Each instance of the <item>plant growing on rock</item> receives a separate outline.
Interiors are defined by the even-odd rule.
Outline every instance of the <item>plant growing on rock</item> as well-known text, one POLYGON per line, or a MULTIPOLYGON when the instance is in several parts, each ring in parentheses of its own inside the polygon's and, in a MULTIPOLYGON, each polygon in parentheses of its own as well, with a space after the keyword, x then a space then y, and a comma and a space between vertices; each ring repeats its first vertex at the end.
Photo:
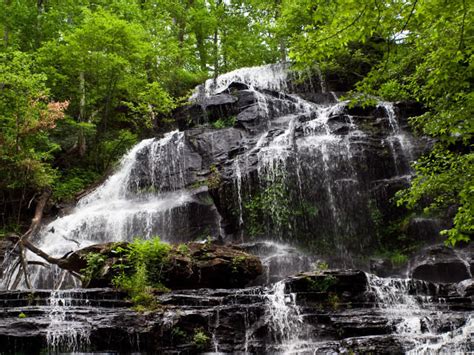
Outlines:
POLYGON ((84 281, 89 281, 93 278, 97 276, 100 272, 106 260, 106 256, 103 255, 99 253, 90 253, 86 255, 87 268, 81 270, 82 273, 84 278, 84 281))
POLYGON ((331 286, 335 285, 337 283, 337 279, 333 276, 329 275, 322 278, 319 277, 314 279, 315 278, 307 277, 306 279, 308 286, 309 289, 315 292, 327 292, 331 286))
POLYGON ((209 337, 203 330, 202 328, 195 330, 195 332, 193 338, 193 343, 198 349, 202 350, 206 348, 209 343, 210 338, 209 337))
POLYGON ((222 178, 220 173, 216 166, 215 165, 211 165, 210 168, 210 174, 207 179, 207 185, 209 189, 217 189, 221 183, 222 178))
POLYGON ((136 239, 126 248, 117 249, 116 252, 122 254, 121 261, 117 266, 119 273, 113 280, 113 284, 118 287, 127 291, 135 305, 145 309, 156 308, 158 304, 152 290, 166 291, 168 290, 162 283, 162 272, 167 263, 171 247, 170 245, 161 241, 159 237, 155 237, 149 240, 136 239))
POLYGON ((213 122, 212 123, 212 127, 216 129, 221 129, 231 127, 233 127, 237 121, 237 118, 234 116, 229 116, 231 117, 220 118, 213 122))

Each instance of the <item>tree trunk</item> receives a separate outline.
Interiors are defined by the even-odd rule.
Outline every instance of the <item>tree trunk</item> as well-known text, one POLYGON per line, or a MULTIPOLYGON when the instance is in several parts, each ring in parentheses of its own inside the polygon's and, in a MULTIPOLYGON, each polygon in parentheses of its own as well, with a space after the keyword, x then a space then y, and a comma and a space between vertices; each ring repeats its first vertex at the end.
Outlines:
MULTIPOLYGON (((84 75, 84 71, 81 71, 79 75, 79 89, 81 97, 80 96, 79 118, 79 122, 86 122, 86 108, 85 110, 86 102, 85 79, 84 75)), ((79 156, 83 157, 85 155, 87 147, 86 146, 86 142, 84 134, 82 127, 80 129, 79 127, 78 141, 77 143, 79 156)))

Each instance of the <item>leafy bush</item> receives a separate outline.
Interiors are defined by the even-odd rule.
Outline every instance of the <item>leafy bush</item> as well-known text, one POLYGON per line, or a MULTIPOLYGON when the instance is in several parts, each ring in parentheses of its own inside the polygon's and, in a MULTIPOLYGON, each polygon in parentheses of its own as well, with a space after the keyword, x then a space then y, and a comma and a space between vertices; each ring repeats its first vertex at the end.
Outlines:
POLYGON ((86 255, 87 267, 81 271, 84 277, 84 281, 88 281, 97 276, 104 264, 107 257, 99 253, 90 253, 86 255))
POLYGON ((221 118, 220 118, 212 123, 212 127, 216 129, 220 129, 229 127, 233 127, 237 121, 237 120, 235 116, 229 116, 231 117, 221 118))
POLYGON ((193 342, 199 350, 200 349, 204 349, 208 344, 210 339, 208 335, 201 329, 197 329, 194 334, 193 338, 193 342))
POLYGON ((169 291, 162 283, 162 271, 167 265, 169 254, 171 247, 170 245, 161 241, 158 236, 148 240, 136 239, 126 248, 119 247, 114 250, 120 257, 120 262, 114 266, 118 271, 118 275, 114 277, 113 282, 115 286, 128 292, 138 311, 139 310, 152 309, 158 306, 156 299, 153 293, 154 290, 165 291, 169 291))

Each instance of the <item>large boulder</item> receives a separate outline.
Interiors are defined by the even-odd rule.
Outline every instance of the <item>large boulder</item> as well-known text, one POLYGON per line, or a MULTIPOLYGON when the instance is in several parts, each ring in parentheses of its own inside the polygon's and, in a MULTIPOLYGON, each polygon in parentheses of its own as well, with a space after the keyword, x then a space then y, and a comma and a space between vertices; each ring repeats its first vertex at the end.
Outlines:
POLYGON ((459 282, 463 280, 470 279, 472 276, 470 268, 469 260, 472 260, 472 255, 468 252, 461 252, 455 249, 442 245, 436 245, 425 248, 418 253, 412 260, 410 274, 413 278, 432 282, 447 283, 459 282))
MULTIPOLYGON (((212 242, 206 242, 200 243, 193 242, 182 244, 172 245, 160 271, 160 278, 163 285, 171 289, 222 288, 232 288, 243 287, 259 276, 263 271, 262 263, 259 258, 246 252, 234 245, 222 245, 212 242)), ((111 286, 113 278, 117 275, 118 265, 124 262, 123 250, 129 249, 129 243, 123 242, 113 243, 96 244, 77 251, 62 258, 61 267, 79 274, 86 274, 87 260, 92 253, 98 254, 102 257, 99 268, 85 278, 84 286, 90 288, 111 286)))

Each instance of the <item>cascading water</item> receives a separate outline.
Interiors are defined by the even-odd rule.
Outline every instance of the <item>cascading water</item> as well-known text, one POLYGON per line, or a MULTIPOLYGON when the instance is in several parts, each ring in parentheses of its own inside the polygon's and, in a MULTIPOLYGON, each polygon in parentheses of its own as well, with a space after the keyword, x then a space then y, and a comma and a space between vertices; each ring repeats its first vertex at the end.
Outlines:
POLYGON ((71 295, 66 291, 53 291, 49 299, 50 307, 49 317, 50 321, 47 330, 46 338, 49 351, 55 353, 62 351, 67 351, 76 352, 80 350, 84 351, 89 346, 90 342, 89 338, 91 329, 90 324, 81 320, 70 318, 77 315, 71 312, 72 302, 71 295))
POLYGON ((367 274, 370 290, 375 294, 378 307, 381 313, 393 323, 395 328, 395 333, 410 341, 410 346, 406 354, 412 355, 431 354, 466 354, 473 350, 469 344, 473 339, 474 333, 474 317, 461 312, 457 312, 444 307, 444 299, 436 295, 424 295, 424 290, 430 286, 422 281, 406 279, 382 278, 373 275, 367 274), (449 316, 459 315, 463 320, 461 324, 452 323, 451 327, 445 322, 449 322, 449 316))
POLYGON ((301 317, 299 308, 296 304, 296 295, 284 292, 286 287, 285 282, 281 281, 273 285, 266 296, 268 302, 266 318, 270 328, 273 342, 272 348, 283 353, 293 353, 306 342, 310 335, 301 317))
MULTIPOLYGON (((186 227, 188 213, 184 207, 195 200, 189 190, 184 189, 188 179, 184 156, 184 133, 176 131, 167 134, 161 139, 146 139, 138 144, 122 159, 116 172, 94 191, 80 200, 74 210, 43 227, 36 239, 37 246, 51 256, 60 257, 67 253, 93 244, 116 241, 130 241, 135 237, 147 238, 158 235, 164 240, 172 241, 181 229, 186 227)), ((32 266, 32 282, 37 287, 58 287, 58 280, 55 273, 38 266, 32 266)), ((28 259, 39 260, 36 255, 28 252, 28 259)), ((74 283, 70 278, 66 278, 66 284, 74 283)))
POLYGON ((233 157, 232 162, 235 198, 239 213, 237 225, 238 235, 249 234, 267 239, 286 241, 295 238, 317 240, 318 247, 338 259, 340 265, 354 265, 351 254, 360 253, 373 243, 374 227, 370 211, 375 208, 378 193, 385 193, 374 188, 373 175, 380 175, 380 182, 397 178, 406 183, 411 175, 410 163, 416 154, 411 135, 404 131, 398 121, 395 108, 392 103, 380 102, 377 108, 381 117, 374 122, 365 122, 366 117, 351 115, 347 103, 338 101, 336 95, 332 93, 331 99, 321 103, 309 102, 296 95, 289 94, 288 73, 284 66, 272 65, 254 69, 240 69, 206 82, 194 95, 193 101, 205 103, 208 97, 225 91, 231 83, 246 84, 245 97, 253 97, 253 103, 237 115, 237 120, 246 126, 250 116, 259 124, 248 128, 260 134, 258 139, 248 140, 248 147, 244 152, 233 157), (372 168, 373 163, 372 150, 387 151, 393 162, 384 162, 385 167, 372 168), (255 212, 264 202, 267 206, 257 226, 253 226, 255 212), (379 136, 373 134, 373 130, 381 130, 379 136), (368 127, 375 138, 366 133, 368 127), (314 239, 314 232, 317 228, 318 236, 314 239), (380 127, 387 127, 384 132, 380 127))

